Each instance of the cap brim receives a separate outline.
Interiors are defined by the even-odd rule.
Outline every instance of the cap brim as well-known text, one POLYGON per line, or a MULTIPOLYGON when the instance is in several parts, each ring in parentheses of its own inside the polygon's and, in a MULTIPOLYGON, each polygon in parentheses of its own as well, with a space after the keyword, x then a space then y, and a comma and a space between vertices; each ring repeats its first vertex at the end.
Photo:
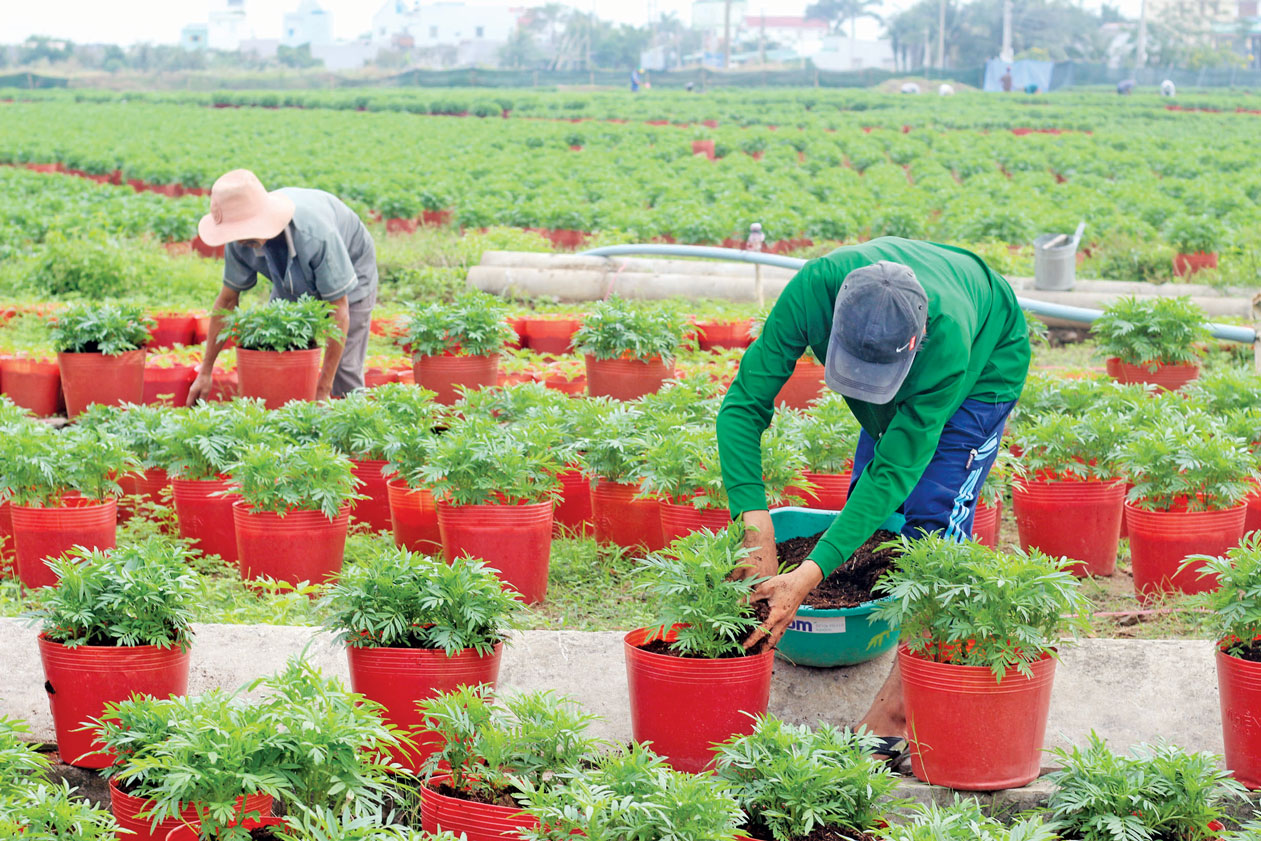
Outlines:
POLYGON ((256 214, 248 219, 228 224, 216 224, 211 214, 207 214, 200 219, 198 226, 198 234, 203 243, 211 247, 217 247, 230 242, 250 239, 269 240, 280 234, 292 219, 294 214, 294 205, 291 199, 277 192, 267 193, 267 204, 256 214))
POLYGON ((863 361, 844 350, 839 341, 831 341, 829 347, 824 373, 825 384, 832 390, 846 397, 878 405, 889 403, 894 398, 904 382, 918 350, 903 352, 896 362, 884 364, 863 361))

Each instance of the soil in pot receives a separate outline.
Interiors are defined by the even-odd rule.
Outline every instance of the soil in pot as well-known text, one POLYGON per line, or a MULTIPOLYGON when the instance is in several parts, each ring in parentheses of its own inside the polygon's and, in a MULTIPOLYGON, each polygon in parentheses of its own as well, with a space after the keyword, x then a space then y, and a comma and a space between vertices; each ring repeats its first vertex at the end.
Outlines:
POLYGON ((1251 646, 1242 649, 1233 654, 1239 659, 1251 662, 1261 663, 1261 641, 1256 641, 1251 646))
MULTIPOLYGON (((897 539, 898 535, 885 530, 878 530, 843 564, 808 594, 803 604, 814 609, 838 609, 856 607, 877 598, 872 589, 884 573, 895 566, 898 551, 894 549, 879 549, 882 544, 897 539)), ((800 537, 777 543, 777 551, 781 566, 797 566, 804 561, 824 534, 800 537)))
POLYGON ((433 786, 433 790, 444 796, 476 803, 518 809, 519 805, 510 793, 502 793, 496 796, 489 795, 482 792, 471 792, 458 789, 445 782, 433 786))
MULTIPOLYGON (((672 649, 672 641, 668 639, 658 638, 636 646, 642 650, 651 653, 669 656, 690 656, 682 655, 672 649)), ((768 649, 765 640, 757 646, 744 652, 732 652, 721 655, 714 659, 729 659, 759 654, 768 649)), ((755 602, 752 606, 759 625, 763 625, 770 616, 770 606, 766 601, 755 602)), ((756 631, 756 627, 750 631, 750 635, 756 631)))
MULTIPOLYGON (((875 841, 876 836, 865 832, 843 828, 822 826, 816 828, 806 835, 796 836, 792 841, 875 841)), ((761 821, 756 818, 751 818, 744 831, 753 841, 775 841, 772 834, 761 821)))

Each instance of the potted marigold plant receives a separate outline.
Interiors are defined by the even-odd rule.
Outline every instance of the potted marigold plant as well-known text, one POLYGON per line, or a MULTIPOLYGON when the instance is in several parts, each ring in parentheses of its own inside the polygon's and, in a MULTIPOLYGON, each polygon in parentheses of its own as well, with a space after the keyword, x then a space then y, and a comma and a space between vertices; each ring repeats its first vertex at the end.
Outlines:
POLYGON ((606 396, 622 400, 631 400, 660 389, 663 383, 674 376, 674 358, 683 343, 685 320, 673 307, 634 303, 616 296, 595 304, 574 336, 574 348, 584 355, 589 396, 606 396))
POLYGON ((1217 841, 1222 835, 1228 800, 1245 797, 1245 789, 1218 766, 1221 758, 1208 753, 1188 753, 1175 746, 1163 743, 1134 745, 1127 756, 1114 753, 1098 735, 1092 732, 1086 747, 1059 748, 1049 753, 1060 767, 1046 778, 1054 787, 1048 803, 1049 812, 1062 837, 1076 841, 1110 841, 1117 838, 1138 839, 1184 839, 1188 841, 1217 841))
POLYGON ((225 472, 249 444, 271 441, 275 438, 267 422, 267 412, 258 401, 237 401, 229 404, 201 404, 189 410, 173 412, 158 433, 158 443, 166 457, 166 469, 171 479, 174 506, 180 534, 202 553, 217 555, 230 564, 237 564, 238 554, 232 506, 237 499, 224 493, 230 485, 225 472))
POLYGON ((497 385, 500 356, 513 336, 512 328, 504 321, 508 310, 499 298, 479 292, 468 292, 449 302, 435 302, 418 306, 410 312, 405 347, 413 355, 415 383, 434 392, 439 403, 450 405, 458 399, 461 389, 473 389, 497 385))
POLYGON ((375 531, 389 531, 392 527, 387 479, 384 474, 388 461, 386 452, 392 435, 402 431, 406 434, 428 434, 436 419, 436 408, 430 391, 393 383, 369 391, 353 393, 328 404, 317 420, 318 438, 349 458, 363 497, 351 505, 351 520, 365 523, 375 531))
POLYGON ((1118 462, 1133 484, 1125 504, 1135 589, 1142 603, 1168 592, 1199 593, 1217 586, 1211 578, 1198 578, 1194 571, 1182 566, 1184 559, 1195 554, 1219 555, 1238 544, 1243 536, 1247 510, 1246 500, 1257 478, 1256 460, 1245 440, 1226 435, 1212 417, 1188 411, 1182 418, 1167 418, 1162 425, 1132 436, 1119 450, 1118 462))
POLYGON ((1015 481, 1012 488, 1013 509, 1023 549, 1037 549, 1049 555, 1066 557, 1077 562, 1070 570, 1077 576, 1111 576, 1115 569, 1126 488, 1116 461, 1119 447, 1132 432, 1130 423, 1119 415, 1105 411, 1071 415, 1048 413, 1021 427, 1017 440, 1025 476, 1015 481))
POLYGON ((62 586, 45 591, 29 617, 41 627, 38 641, 60 756, 70 765, 103 769, 115 760, 79 726, 90 718, 99 718, 106 703, 120 701, 138 693, 164 697, 186 693, 192 632, 190 617, 196 582, 182 547, 164 539, 158 538, 105 551, 78 548, 51 565, 62 586))
POLYGON ((623 750, 604 754, 592 760, 588 767, 568 769, 554 785, 529 788, 521 799, 536 825, 521 834, 528 841, 565 841, 579 834, 590 841, 621 841, 634 838, 650 839, 671 838, 677 841, 733 841, 743 836, 737 827, 742 817, 738 806, 723 782, 710 775, 695 775, 672 770, 661 757, 636 742, 623 750))
POLYGON ((456 423, 435 439, 419 472, 434 495, 444 557, 449 561, 464 555, 483 559, 498 572, 505 586, 515 589, 527 603, 537 603, 545 598, 552 541, 554 500, 561 486, 556 476, 564 467, 564 453, 535 443, 539 436, 533 435, 527 423, 503 427, 490 418, 474 416, 456 423))
POLYGON ((752 731, 756 716, 764 714, 768 705, 773 653, 745 651, 743 642, 760 621, 748 598, 761 579, 730 580, 729 575, 748 558, 740 527, 733 525, 720 534, 702 530, 678 539, 661 552, 650 554, 637 571, 657 621, 651 626, 637 629, 624 636, 633 739, 648 744, 679 771, 699 772, 713 764, 712 745, 752 731), (720 696, 713 693, 715 684, 725 687, 720 696))
POLYGON ((1217 584, 1217 588, 1198 596, 1195 601, 1210 610, 1210 623, 1216 642, 1216 658, 1226 763, 1235 778, 1249 789, 1261 789, 1261 735, 1252 723, 1257 710, 1261 709, 1261 532, 1251 534, 1221 557, 1193 556, 1184 561, 1184 567, 1217 584))
POLYGON ((93 403, 112 405, 143 402, 145 347, 149 340, 149 329, 153 322, 138 305, 104 303, 78 305, 59 311, 50 332, 53 348, 57 353, 68 417, 73 418, 93 403))
POLYGON ((1175 391, 1198 376, 1199 369, 1193 343, 1208 338, 1204 311, 1186 297, 1157 296, 1152 298, 1123 297, 1105 309, 1103 315, 1092 323, 1091 329, 1099 351, 1106 356, 1108 374, 1120 383, 1144 383, 1175 391))
POLYGON ((881 740, 863 731, 846 731, 824 724, 816 728, 790 724, 771 716, 760 717, 751 733, 735 737, 716 746, 716 777, 726 782, 746 817, 744 832, 758 841, 801 841, 823 831, 835 838, 868 837, 883 824, 885 815, 901 804, 891 796, 899 781, 885 763, 873 755, 881 740))
POLYGON ((279 448, 266 444, 249 447, 227 468, 231 484, 224 492, 240 496, 232 507, 241 574, 245 580, 270 579, 292 585, 307 582, 319 585, 335 577, 341 570, 345 549, 350 501, 359 497, 349 459, 324 444, 290 445, 279 448))
POLYGON ((591 505, 594 536, 598 543, 629 549, 639 548, 651 552, 665 547, 661 531, 661 520, 657 500, 643 493, 642 482, 646 468, 644 456, 650 442, 640 409, 634 406, 617 404, 606 398, 579 402, 572 411, 585 418, 591 433, 581 441, 585 477, 591 482, 591 505))
POLYGON ((415 772, 441 744, 424 730, 416 702, 467 685, 496 685, 504 641, 519 612, 521 603, 503 589, 494 571, 481 562, 464 556, 447 563, 403 549, 394 548, 373 553, 347 569, 322 602, 328 613, 324 624, 346 644, 352 689, 380 704, 387 721, 411 738, 410 745, 396 747, 393 760, 415 772))
POLYGON ((275 409, 292 400, 315 400, 321 373, 321 343, 339 335, 330 304, 311 297, 305 297, 295 301, 279 299, 251 308, 239 308, 220 313, 223 322, 222 335, 235 341, 237 348, 236 366, 241 397, 262 399, 268 409, 275 409))
POLYGON ((39 313, 25 312, 0 325, 0 380, 5 395, 15 403, 38 417, 52 416, 58 413, 64 402, 61 388, 59 367, 56 358, 51 353, 50 327, 46 318, 39 313))
POLYGON ((1038 776, 1058 647, 1065 632, 1086 628, 1085 599, 1065 560, 1054 560, 1037 551, 998 553, 972 541, 959 543, 935 534, 912 540, 903 537, 897 566, 885 573, 874 589, 893 598, 877 604, 872 616, 900 626, 899 669, 901 673, 913 774, 928 783, 964 790, 993 790, 1024 786, 1038 776))
POLYGON ((112 806, 121 823, 151 841, 250 841, 252 827, 282 823, 269 817, 274 798, 299 807, 338 807, 357 815, 377 812, 387 794, 392 766, 387 757, 401 738, 383 721, 378 704, 344 689, 340 680, 326 676, 298 657, 277 674, 254 681, 242 690, 264 692, 263 701, 243 705, 237 693, 215 689, 198 696, 162 700, 141 696, 106 706, 104 717, 93 722, 103 744, 120 758, 109 770, 112 806))
POLYGON ((992 549, 998 548, 1004 500, 1010 493, 1015 481, 1026 475, 1023 465, 1008 446, 1000 443, 1000 448, 988 475, 976 495, 973 524, 973 539, 992 549))
POLYGON ((92 427, 120 438, 139 463, 136 472, 122 475, 118 479, 124 498, 123 505, 133 509, 138 501, 155 505, 164 503, 164 492, 172 485, 165 469, 167 454, 161 442, 164 426, 169 422, 170 410, 152 406, 136 406, 110 407, 98 404, 87 410, 76 423, 81 427, 92 427))
POLYGON ((31 589, 57 585, 56 575, 46 562, 59 557, 76 545, 88 548, 112 548, 115 544, 118 498, 122 493, 117 478, 137 468, 137 461, 118 437, 97 430, 73 428, 57 434, 40 425, 28 424, 9 428, 0 439, 0 500, 9 504, 18 575, 24 586, 31 589))
POLYGON ((840 510, 844 506, 852 479, 853 460, 861 427, 841 395, 829 394, 815 401, 806 411, 784 410, 777 415, 775 424, 784 426, 805 463, 802 475, 806 485, 792 488, 791 492, 801 497, 806 508, 840 510))
MULTIPOLYGON (((668 543, 679 537, 701 529, 722 530, 730 523, 729 503, 721 471, 717 441, 713 425, 685 424, 654 436, 645 455, 646 464, 642 486, 644 492, 657 496, 659 503, 663 539, 668 543)), ((771 427, 762 438, 763 477, 769 505, 776 506, 797 502, 805 461, 795 436, 783 427, 771 427)))
POLYGON ((509 838, 537 825, 537 820, 520 808, 523 794, 533 794, 559 783, 561 772, 594 762, 599 743, 584 732, 593 717, 581 712, 573 702, 549 692, 510 695, 492 704, 489 686, 464 686, 419 702, 425 728, 440 738, 444 747, 428 756, 421 791, 422 828, 427 832, 445 831, 472 836, 509 838))
POLYGON ((1166 239, 1172 242, 1176 250, 1173 260, 1174 277, 1185 277, 1205 269, 1218 268, 1218 248, 1222 237, 1221 222, 1207 214, 1197 215, 1181 214, 1169 219, 1163 232, 1166 239))
POLYGON ((26 736, 26 725, 16 720, 0 717, 0 837, 36 839, 74 839, 78 841, 115 841, 120 828, 108 811, 96 807, 75 795, 75 790, 65 783, 54 785, 47 779, 50 766, 49 759, 21 737, 26 736))

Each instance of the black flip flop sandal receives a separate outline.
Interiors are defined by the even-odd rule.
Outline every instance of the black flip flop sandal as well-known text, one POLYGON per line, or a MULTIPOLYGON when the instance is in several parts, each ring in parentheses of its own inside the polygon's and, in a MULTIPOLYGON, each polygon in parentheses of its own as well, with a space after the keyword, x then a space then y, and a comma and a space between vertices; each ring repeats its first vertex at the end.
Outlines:
POLYGON ((909 750, 909 742, 903 737, 878 737, 878 743, 871 753, 877 758, 883 758, 885 765, 895 771, 897 767, 908 754, 909 750))

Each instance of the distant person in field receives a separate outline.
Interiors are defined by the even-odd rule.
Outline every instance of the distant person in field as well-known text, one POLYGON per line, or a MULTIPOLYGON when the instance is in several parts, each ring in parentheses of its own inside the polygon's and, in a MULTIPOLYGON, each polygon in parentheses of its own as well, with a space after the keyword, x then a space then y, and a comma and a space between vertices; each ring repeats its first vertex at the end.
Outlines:
POLYGON ((284 188, 268 192, 253 172, 236 169, 220 177, 211 188, 210 212, 199 221, 199 237, 209 246, 225 245, 224 285, 214 303, 204 356, 187 401, 190 406, 211 392, 214 362, 223 344, 219 338, 222 319, 213 313, 238 307, 240 293, 254 287, 259 273, 272 282, 270 299, 296 300, 308 295, 331 303, 339 336, 328 340, 317 387, 317 399, 340 396, 364 387, 363 373, 372 311, 376 300, 378 281, 374 241, 358 216, 337 197, 318 189, 284 188))
POLYGON ((630 78, 630 85, 632 93, 638 93, 642 83, 642 75, 644 71, 641 67, 640 69, 632 70, 630 78))
POLYGON ((1162 96, 1171 98, 1176 96, 1176 89, 1175 84, 1172 80, 1166 79, 1161 84, 1161 92, 1162 96))
POLYGON ((1003 92, 1011 92, 1013 89, 1012 67, 1007 67, 1005 72, 1000 80, 1003 92))
POLYGON ((1128 79, 1122 81, 1117 84, 1117 91, 1118 95, 1131 95, 1137 83, 1132 79, 1128 79))
MULTIPOLYGON (((978 256, 961 248, 885 236, 809 261, 787 285, 768 316, 760 336, 745 353, 715 422, 722 474, 733 518, 744 522, 750 563, 739 574, 767 578, 756 590, 752 600, 769 604, 769 618, 750 635, 747 646, 779 642, 806 596, 897 513, 906 519, 900 533, 913 539, 928 531, 961 542, 971 538, 977 496, 998 454, 1005 423, 1024 386, 1031 355, 1027 323, 1011 286, 978 256), (826 387, 842 395, 862 429, 857 444, 847 502, 805 562, 792 571, 778 575, 776 541, 763 481, 761 439, 775 412, 775 398, 808 347, 824 363, 826 387)), ((895 666, 861 723, 883 741, 879 753, 896 758, 906 750, 906 721, 900 674, 895 666)))

